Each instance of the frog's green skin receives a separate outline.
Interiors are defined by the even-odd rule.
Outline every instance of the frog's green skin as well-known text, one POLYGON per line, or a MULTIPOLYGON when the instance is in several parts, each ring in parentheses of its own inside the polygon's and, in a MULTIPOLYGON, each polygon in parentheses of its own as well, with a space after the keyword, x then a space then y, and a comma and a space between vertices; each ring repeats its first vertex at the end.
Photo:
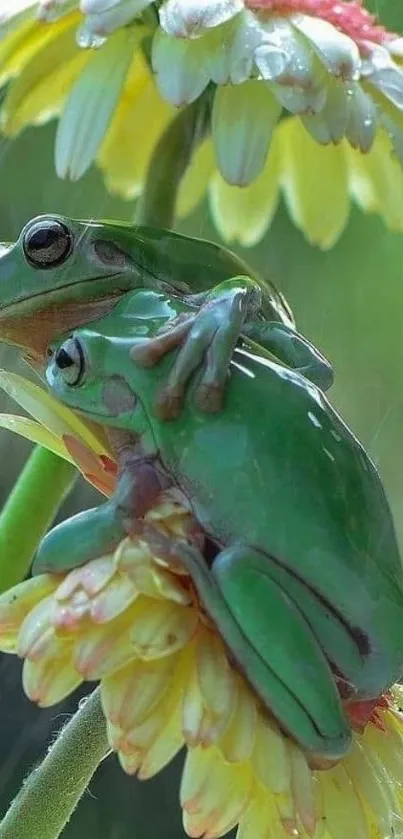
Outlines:
POLYGON ((149 528, 143 531, 166 557, 179 557, 189 571, 207 612, 216 623, 233 656, 264 703, 307 751, 336 760, 349 748, 351 733, 329 664, 337 675, 338 689, 345 699, 363 700, 377 697, 403 673, 403 574, 391 516, 379 476, 363 449, 318 388, 298 373, 240 347, 234 352, 224 411, 212 415, 203 414, 194 402, 199 373, 192 379, 180 417, 171 423, 156 418, 153 408, 156 392, 168 375, 174 353, 149 371, 132 362, 131 353, 137 334, 142 340, 184 309, 183 301, 150 291, 140 291, 121 302, 111 314, 52 347, 46 379, 58 399, 108 427, 121 465, 116 495, 100 508, 80 514, 52 530, 39 549, 34 570, 58 572, 82 563, 114 547, 122 537, 142 526, 139 520, 161 490, 173 485, 191 505, 194 517, 218 551, 210 570, 197 547, 161 542, 149 528))
POLYGON ((300 370, 324 389, 332 383, 332 370, 325 358, 307 341, 296 332, 292 314, 285 300, 273 285, 260 279, 234 254, 212 243, 163 230, 109 221, 80 221, 53 215, 34 218, 24 227, 16 243, 0 248, 0 340, 18 345, 36 366, 42 366, 48 344, 69 330, 82 326, 111 311, 120 297, 138 288, 167 289, 186 296, 189 304, 185 323, 170 324, 170 335, 149 346, 145 356, 141 349, 137 361, 146 365, 154 363, 175 344, 184 344, 159 400, 161 415, 172 416, 178 413, 185 387, 193 369, 208 355, 205 377, 201 380, 200 403, 205 410, 216 410, 220 408, 232 351, 241 333, 266 347, 285 363, 300 370), (277 332, 266 328, 267 322, 278 322, 277 332), (228 294, 233 279, 236 287, 228 294))

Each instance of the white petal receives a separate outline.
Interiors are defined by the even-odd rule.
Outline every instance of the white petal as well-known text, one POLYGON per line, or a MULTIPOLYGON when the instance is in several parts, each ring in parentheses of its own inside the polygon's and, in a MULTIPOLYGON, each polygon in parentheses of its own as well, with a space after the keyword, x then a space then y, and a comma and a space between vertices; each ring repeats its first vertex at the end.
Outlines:
POLYGON ((103 140, 121 93, 128 69, 133 58, 133 36, 128 30, 122 29, 115 33, 101 50, 97 51, 77 80, 72 89, 58 126, 56 141, 56 167, 59 177, 69 176, 73 180, 79 179, 90 166, 103 140))
POLYGON ((123 26, 130 22, 137 16, 150 4, 150 0, 119 0, 119 2, 110 0, 83 0, 81 7, 82 11, 86 10, 87 17, 84 26, 84 30, 95 35, 106 35, 123 26))
POLYGON ((152 62, 158 88, 164 99, 176 106, 181 106, 195 101, 205 88, 210 80, 208 68, 205 59, 206 48, 203 39, 199 41, 188 41, 172 38, 160 30, 154 36, 152 52, 152 62))
POLYGON ((236 15, 243 10, 244 4, 243 0, 165 0, 159 11, 160 21, 162 29, 168 34, 174 37, 185 38, 198 38, 208 29, 218 26, 230 20, 236 15))
POLYGON ((319 113, 311 115, 307 114, 302 116, 303 123, 308 131, 321 144, 338 143, 346 134, 349 115, 349 101, 350 94, 343 83, 337 79, 329 78, 326 103, 319 113))
POLYGON ((377 111, 375 103, 372 100, 363 90, 359 84, 355 84, 353 88, 349 102, 349 112, 346 136, 352 146, 366 153, 371 148, 374 140, 377 127, 377 111))
POLYGON ((398 110, 403 110, 403 70, 392 62, 390 62, 390 65, 381 69, 375 71, 367 76, 366 80, 372 85, 392 103, 398 110))
POLYGON ((272 133, 280 115, 281 108, 264 82, 256 80, 249 80, 242 85, 221 87, 217 89, 214 101, 212 120, 212 132, 218 165, 223 176, 229 183, 243 187, 255 179, 264 166, 272 133))
POLYGON ((338 30, 325 20, 304 15, 297 15, 291 18, 294 24, 307 38, 325 65, 332 74, 345 80, 355 79, 360 68, 361 62, 358 47, 352 39, 338 30))
POLYGON ((287 57, 272 26, 263 22, 253 13, 247 10, 236 20, 236 26, 232 43, 230 47, 230 56, 231 64, 230 79, 236 85, 250 78, 253 72, 256 56, 262 67, 260 73, 265 79, 274 78, 285 69, 287 57))

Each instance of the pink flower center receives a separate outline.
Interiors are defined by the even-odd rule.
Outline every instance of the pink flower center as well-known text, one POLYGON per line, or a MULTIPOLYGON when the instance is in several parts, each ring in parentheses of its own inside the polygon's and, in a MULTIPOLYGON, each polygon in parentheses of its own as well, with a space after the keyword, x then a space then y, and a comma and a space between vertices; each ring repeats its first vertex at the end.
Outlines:
POLYGON ((295 13, 300 13, 322 18, 334 26, 355 41, 359 46, 369 42, 381 44, 396 36, 388 32, 382 25, 378 23, 376 17, 367 11, 359 0, 246 0, 246 6, 253 10, 281 15, 287 15, 295 13))

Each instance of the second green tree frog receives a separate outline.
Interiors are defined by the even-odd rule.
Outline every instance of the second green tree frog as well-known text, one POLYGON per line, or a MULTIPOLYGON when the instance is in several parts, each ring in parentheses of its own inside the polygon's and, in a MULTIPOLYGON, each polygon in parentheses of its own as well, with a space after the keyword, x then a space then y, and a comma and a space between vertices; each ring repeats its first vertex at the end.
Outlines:
POLYGON ((352 733, 341 701, 374 700, 403 674, 403 573, 391 515, 378 472, 360 444, 318 388, 300 374, 272 360, 254 354, 243 345, 234 350, 225 408, 214 415, 201 411, 196 398, 202 371, 192 376, 180 417, 172 421, 163 421, 155 414, 155 398, 175 363, 176 349, 150 370, 136 362, 136 345, 151 339, 160 328, 187 311, 185 301, 159 292, 142 290, 119 302, 112 313, 50 346, 47 382, 58 399, 108 428, 119 466, 116 494, 99 508, 84 512, 53 529, 44 540, 36 557, 35 572, 62 572, 114 548, 128 533, 144 532, 157 555, 182 564, 191 577, 204 608, 218 628, 232 656, 264 704, 308 753, 336 759, 347 753, 352 733), (168 488, 173 488, 191 509, 208 547, 164 539, 144 523, 143 515, 168 488))

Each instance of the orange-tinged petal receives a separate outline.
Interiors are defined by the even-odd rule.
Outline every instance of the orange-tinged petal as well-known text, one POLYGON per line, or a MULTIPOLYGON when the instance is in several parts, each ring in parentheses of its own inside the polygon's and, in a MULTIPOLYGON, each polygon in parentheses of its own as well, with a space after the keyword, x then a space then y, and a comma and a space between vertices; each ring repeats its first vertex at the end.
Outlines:
POLYGON ((184 827, 189 836, 210 839, 221 836, 234 827, 247 810, 253 786, 253 777, 249 764, 229 764, 225 762, 218 748, 213 746, 208 749, 197 748, 189 750, 186 758, 181 785, 181 803, 184 810, 184 827))
POLYGON ((107 718, 113 725, 118 726, 125 732, 129 732, 137 725, 141 723, 152 713, 168 690, 178 658, 174 656, 154 662, 133 661, 112 674, 107 676, 102 680, 101 691, 103 709, 107 718))
MULTIPOLYGON (((125 611, 112 621, 104 624, 95 624, 88 621, 76 638, 73 658, 75 667, 83 679, 91 680, 96 679, 101 679, 122 667, 136 657, 131 638, 131 627, 137 616, 139 609, 139 602, 133 604, 125 611)), ((140 604, 140 609, 144 608, 144 604, 140 604)))
POLYGON ((33 608, 56 589, 58 585, 58 578, 44 573, 17 585, 0 595, 0 648, 1 652, 16 653, 19 634, 24 620, 33 608))
POLYGON ((136 775, 140 766, 142 757, 142 751, 134 749, 128 753, 120 751, 118 753, 118 757, 122 768, 126 774, 131 775, 136 775))
POLYGON ((234 708, 234 700, 236 695, 235 676, 230 666, 221 641, 215 632, 205 629, 199 632, 196 641, 196 659, 197 675, 200 688, 206 707, 214 714, 218 716, 224 715, 228 720, 234 708))
POLYGON ((113 557, 109 555, 105 556, 99 557, 69 572, 58 587, 55 593, 55 599, 58 601, 64 601, 69 599, 77 589, 81 588, 86 592, 89 597, 96 595, 112 580, 115 572, 113 557))
POLYGON ((139 592, 156 599, 170 600, 183 605, 189 605, 191 601, 190 593, 184 588, 179 576, 166 571, 155 563, 151 552, 146 542, 142 540, 129 538, 121 542, 115 554, 115 560, 116 568, 121 572, 125 572, 135 584, 139 592))
POLYGON ((132 625, 130 635, 134 651, 141 659, 150 660, 169 655, 185 646, 193 635, 198 622, 198 614, 196 609, 192 607, 183 607, 169 601, 154 601, 149 599, 146 608, 142 610, 132 625))
POLYGON ((182 727, 185 740, 188 745, 192 747, 200 745, 205 748, 218 741, 227 727, 230 718, 224 713, 215 716, 206 705, 205 699, 200 688, 197 672, 194 649, 190 647, 182 654, 187 654, 188 659, 187 664, 185 681, 181 703, 182 707, 182 727))
POLYGON ((69 646, 60 643, 59 650, 54 649, 52 656, 40 658, 36 661, 25 660, 23 667, 23 687, 28 698, 43 708, 52 706, 66 697, 81 683, 82 679, 74 668, 71 662, 71 651, 69 646))

